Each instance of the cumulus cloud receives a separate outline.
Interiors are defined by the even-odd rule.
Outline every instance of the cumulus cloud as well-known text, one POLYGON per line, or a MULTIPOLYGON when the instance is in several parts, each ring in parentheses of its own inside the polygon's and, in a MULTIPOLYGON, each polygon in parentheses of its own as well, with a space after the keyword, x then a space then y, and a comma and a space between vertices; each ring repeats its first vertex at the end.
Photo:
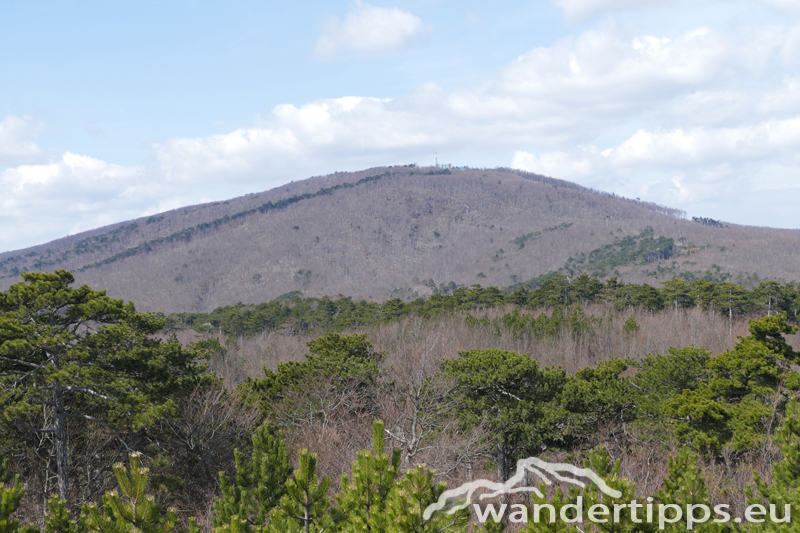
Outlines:
POLYGON ((591 160, 597 157, 587 157, 582 154, 572 154, 560 151, 542 153, 537 155, 526 151, 517 151, 513 157, 511 167, 548 176, 557 176, 561 179, 572 181, 583 181, 597 171, 597 163, 591 160))
POLYGON ((40 164, 26 164, 8 168, 0 173, 0 189, 4 191, 0 201, 0 241, 3 249, 27 246, 45 239, 70 234, 126 219, 141 216, 142 212, 158 193, 158 184, 146 179, 144 169, 111 164, 92 157, 68 152, 53 162, 40 164))
POLYGON ((709 209, 708 203, 713 203, 714 214, 737 222, 769 225, 771 211, 734 208, 748 200, 754 190, 782 191, 783 200, 800 201, 800 189, 795 178, 800 171, 800 116, 733 127, 714 127, 678 128, 662 131, 639 130, 619 144, 605 149, 595 146, 584 147, 567 152, 543 152, 537 154, 518 150, 513 159, 512 166, 528 171, 571 179, 604 190, 611 190, 631 197, 636 196, 690 210, 709 209))
POLYGON ((7 115, 0 123, 0 163, 8 163, 28 161, 41 157, 43 153, 41 149, 34 140, 37 135, 43 128, 43 124, 28 116, 19 117, 14 115, 7 115))
MULTIPOLYGON (((393 99, 358 97, 321 99, 302 105, 277 105, 269 117, 253 126, 210 137, 173 139, 155 145, 158 159, 170 180, 190 180, 219 176, 246 181, 261 173, 285 175, 288 169, 322 171, 343 161, 386 162, 386 155, 420 154, 449 149, 465 152, 486 151, 531 145, 588 144, 600 133, 641 116, 644 106, 663 106, 676 122, 689 115, 693 126, 722 123, 733 118, 738 107, 750 97, 731 89, 721 89, 737 79, 750 77, 758 65, 747 36, 723 35, 701 27, 676 36, 624 35, 612 29, 592 30, 528 52, 500 69, 482 85, 448 93, 434 84, 424 84, 409 94, 393 99), (739 60, 746 50, 748 61, 739 60)), ((779 33, 770 41, 759 34, 758 58, 764 62, 780 55, 783 42, 779 33)))
POLYGON ((304 172, 324 172, 341 162, 364 164, 384 164, 390 152, 396 157, 397 150, 436 146, 447 140, 445 136, 435 133, 433 125, 427 126, 409 100, 397 100, 356 97, 344 97, 336 99, 322 99, 300 106, 285 104, 274 107, 271 118, 254 127, 238 129, 229 133, 210 137, 174 139, 155 145, 158 160, 169 180, 197 182, 225 174, 226 179, 247 183, 257 179, 261 182, 266 175, 278 180, 304 172))
POLYGON ((318 59, 325 61, 334 60, 341 51, 350 51, 362 56, 373 56, 396 52, 403 49, 430 31, 420 18, 409 12, 394 8, 383 8, 374 6, 358 0, 342 21, 334 16, 325 23, 315 45, 314 56, 318 59))

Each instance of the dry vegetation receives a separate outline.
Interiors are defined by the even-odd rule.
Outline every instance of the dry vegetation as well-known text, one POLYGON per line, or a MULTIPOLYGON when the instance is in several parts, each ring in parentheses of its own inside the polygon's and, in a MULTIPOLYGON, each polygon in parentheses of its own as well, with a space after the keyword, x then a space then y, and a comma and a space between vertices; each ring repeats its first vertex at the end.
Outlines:
POLYGON ((747 284, 755 271, 763 279, 800 280, 800 232, 728 225, 724 227, 706 226, 668 214, 668 209, 591 191, 563 181, 503 170, 454 170, 450 175, 425 175, 433 169, 394 167, 313 178, 242 198, 167 212, 160 215, 109 227, 21 251, 0 254, 0 290, 18 280, 12 269, 66 268, 75 271, 78 282, 108 289, 111 296, 133 300, 139 309, 165 312, 208 311, 223 305, 264 302, 294 290, 309 296, 342 294, 380 301, 393 297, 410 298, 431 294, 430 282, 504 287, 562 268, 569 257, 583 254, 628 235, 637 235, 650 225, 656 235, 675 239, 679 256, 652 264, 616 268, 623 281, 656 283, 689 272, 731 276, 728 280, 747 284), (247 215, 170 242, 149 245, 133 256, 94 268, 79 269, 159 238, 264 204, 375 175, 385 175, 378 180, 299 201, 282 209, 247 215), (534 232, 542 232, 521 248, 512 240, 534 232), (77 245, 84 253, 74 254, 77 245))
MULTIPOLYGON (((390 434, 388 445, 401 448, 404 465, 427 463, 452 486, 475 478, 494 478, 494 469, 485 466, 493 454, 481 444, 481 429, 463 435, 457 431, 455 421, 448 418, 447 393, 453 385, 442 379, 424 391, 420 384, 436 375, 438 361, 465 350, 496 348, 528 353, 544 366, 560 366, 570 373, 613 357, 640 359, 649 354, 666 353, 671 346, 703 346, 715 355, 733 347, 739 335, 747 335, 748 320, 737 319, 730 335, 727 318, 713 312, 709 313, 697 309, 651 313, 639 310, 614 311, 610 305, 586 306, 585 314, 606 317, 593 335, 575 337, 567 330, 560 337, 538 339, 483 327, 469 327, 462 313, 425 320, 413 316, 365 330, 377 350, 385 352, 383 379, 396 387, 381 396, 373 409, 353 409, 370 401, 368 397, 330 387, 328 383, 320 383, 309 395, 317 406, 323 406, 324 416, 304 418, 302 401, 285 409, 276 416, 289 430, 290 449, 307 448, 318 453, 320 473, 333 479, 332 490, 336 491, 340 474, 348 472, 357 450, 369 447, 370 425, 374 418, 383 419, 390 434), (623 325, 632 316, 641 328, 630 335, 623 334, 623 325)), ((638 494, 653 495, 661 486, 667 470, 667 460, 678 448, 667 434, 654 435, 636 425, 613 424, 598 429, 593 441, 570 454, 563 452, 545 453, 546 459, 577 464, 584 450, 603 444, 613 457, 621 460, 623 475, 636 483, 638 494)), ((225 358, 210 362, 215 371, 224 377, 229 388, 250 378, 262 377, 264 367, 275 370, 280 362, 304 360, 307 337, 266 333, 252 338, 220 339, 229 348, 225 358)), ((715 502, 728 501, 734 514, 744 512, 744 488, 752 482, 754 470, 767 479, 779 454, 771 443, 734 460, 702 464, 715 502)), ((511 310, 503 307, 473 311, 474 316, 497 317, 511 310)), ((195 333, 185 331, 178 334, 185 343, 199 338, 195 333)), ((797 349, 798 339, 789 339, 797 349)))

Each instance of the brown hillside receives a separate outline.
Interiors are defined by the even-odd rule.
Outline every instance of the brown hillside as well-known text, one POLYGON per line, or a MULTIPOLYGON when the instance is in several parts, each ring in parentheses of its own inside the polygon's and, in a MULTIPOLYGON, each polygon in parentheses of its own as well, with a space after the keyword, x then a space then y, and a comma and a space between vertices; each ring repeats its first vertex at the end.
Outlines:
POLYGON ((411 298, 431 294, 432 286, 481 284, 505 287, 564 267, 569 259, 584 254, 584 262, 564 272, 575 274, 585 269, 591 251, 652 228, 654 237, 674 238, 675 247, 669 257, 654 256, 601 270, 600 275, 618 275, 623 281, 657 283, 678 275, 715 278, 750 284, 759 279, 800 280, 800 231, 738 226, 708 226, 681 218, 678 211, 585 189, 567 182, 506 170, 453 170, 449 175, 432 168, 392 167, 318 177, 223 202, 193 206, 95 230, 23 250, 0 254, 0 290, 19 280, 19 271, 71 269, 79 282, 106 289, 110 295, 135 301, 139 309, 166 312, 211 310, 222 305, 263 302, 294 290, 310 296, 343 294, 365 299, 411 298))

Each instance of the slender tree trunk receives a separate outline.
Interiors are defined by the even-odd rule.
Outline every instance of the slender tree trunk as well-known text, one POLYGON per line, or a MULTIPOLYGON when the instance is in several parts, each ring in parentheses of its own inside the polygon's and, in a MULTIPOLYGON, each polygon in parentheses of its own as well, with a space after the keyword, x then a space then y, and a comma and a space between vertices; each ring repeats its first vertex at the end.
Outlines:
POLYGON ((497 454, 497 459, 498 477, 500 478, 500 482, 505 482, 509 477, 509 470, 506 440, 503 436, 498 437, 497 454))
POLYGON ((732 306, 729 306, 729 336, 733 335, 732 334, 732 306))
POLYGON ((54 417, 54 424, 55 434, 58 477, 59 497, 66 502, 68 507, 70 506, 69 491, 69 473, 67 441, 66 420, 66 414, 64 402, 64 392, 57 381, 53 385, 54 417))

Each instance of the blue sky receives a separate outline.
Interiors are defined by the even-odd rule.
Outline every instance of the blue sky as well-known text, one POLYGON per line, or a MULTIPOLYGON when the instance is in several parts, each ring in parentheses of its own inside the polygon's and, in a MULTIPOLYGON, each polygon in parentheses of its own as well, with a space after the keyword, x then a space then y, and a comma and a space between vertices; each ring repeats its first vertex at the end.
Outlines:
POLYGON ((4 0, 0 12, 0 251, 17 249, 102 225, 199 202, 224 199, 329 172, 403 163, 432 164, 437 151, 441 162, 474 166, 513 166, 684 209, 690 214, 746 224, 796 228, 800 188, 800 0, 667 0, 437 1, 312 1, 299 3, 174 0, 125 2, 4 0))

